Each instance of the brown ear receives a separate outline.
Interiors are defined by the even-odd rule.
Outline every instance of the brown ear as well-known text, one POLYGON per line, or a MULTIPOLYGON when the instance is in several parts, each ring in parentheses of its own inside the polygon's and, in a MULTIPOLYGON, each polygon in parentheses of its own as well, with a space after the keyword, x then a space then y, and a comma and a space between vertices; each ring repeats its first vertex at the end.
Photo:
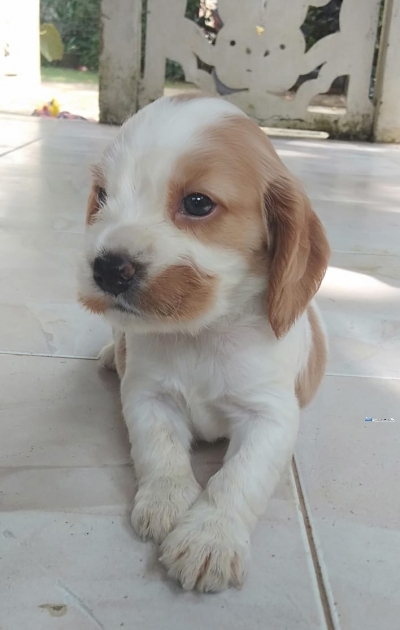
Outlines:
POLYGON ((330 251, 323 226, 314 211, 300 184, 288 173, 284 173, 271 182, 265 196, 265 207, 270 243, 270 262, 267 309, 269 321, 275 334, 278 338, 285 335, 298 316, 305 310, 308 304, 317 291, 324 276, 329 261, 330 251))
POLYGON ((94 223, 95 217, 100 207, 99 203, 98 192, 99 186, 93 183, 91 189, 88 199, 86 213, 86 225, 90 225, 94 223))

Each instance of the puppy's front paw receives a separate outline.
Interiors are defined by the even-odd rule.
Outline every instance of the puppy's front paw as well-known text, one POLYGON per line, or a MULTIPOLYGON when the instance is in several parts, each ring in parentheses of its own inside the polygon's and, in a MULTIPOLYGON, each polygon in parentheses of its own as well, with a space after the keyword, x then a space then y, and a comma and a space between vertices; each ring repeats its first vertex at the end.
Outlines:
POLYGON ((167 567, 169 576, 178 580, 186 591, 196 589, 202 592, 215 592, 223 590, 230 585, 240 587, 243 582, 249 557, 250 543, 249 534, 244 526, 240 523, 229 520, 215 508, 199 501, 178 524, 176 528, 167 536, 161 547, 161 562, 167 567))
POLYGON ((105 346, 101 351, 98 358, 100 362, 101 367, 114 371, 116 370, 115 359, 115 351, 114 342, 105 346))
POLYGON ((184 477, 164 477, 146 483, 139 487, 131 517, 131 523, 136 533, 143 539, 152 539, 158 543, 162 542, 175 525, 178 520, 196 500, 202 491, 199 485, 194 478, 184 477))

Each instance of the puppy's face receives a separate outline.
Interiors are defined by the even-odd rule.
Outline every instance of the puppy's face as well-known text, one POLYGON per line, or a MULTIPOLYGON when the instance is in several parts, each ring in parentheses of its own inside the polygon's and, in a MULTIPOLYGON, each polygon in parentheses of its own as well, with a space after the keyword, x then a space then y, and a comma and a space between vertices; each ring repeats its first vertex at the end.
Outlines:
POLYGON ((265 311, 277 336, 285 333, 316 291, 325 271, 329 250, 322 227, 299 186, 283 166, 264 133, 234 106, 219 99, 207 98, 161 98, 126 122, 94 171, 94 179, 87 210, 87 238, 85 255, 80 270, 80 301, 90 310, 107 315, 115 325, 134 326, 137 330, 195 332, 223 317, 241 312, 252 299, 265 294, 265 311))

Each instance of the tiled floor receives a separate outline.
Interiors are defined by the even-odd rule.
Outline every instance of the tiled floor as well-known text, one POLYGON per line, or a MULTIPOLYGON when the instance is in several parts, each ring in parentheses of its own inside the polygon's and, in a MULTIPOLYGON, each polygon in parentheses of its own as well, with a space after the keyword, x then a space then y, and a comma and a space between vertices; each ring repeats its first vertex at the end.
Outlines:
MULTIPOLYGON (((275 142, 282 158, 302 179, 328 231, 333 251, 331 265, 319 296, 331 336, 331 356, 328 373, 315 402, 304 412, 297 450, 297 466, 282 482, 254 536, 252 566, 244 589, 207 597, 184 592, 166 579, 154 545, 139 542, 131 530, 128 517, 135 483, 128 455, 127 436, 121 416, 116 378, 99 370, 94 358, 110 333, 102 321, 83 312, 75 302, 75 262, 82 243, 84 209, 88 185, 88 166, 116 130, 87 123, 44 121, 3 116, 0 122, 0 443, 0 629, 5 630, 180 629, 347 630, 394 630, 400 627, 400 366, 400 149, 393 147, 293 140, 275 142), (396 419, 393 423, 364 422, 365 416, 396 419)), ((219 447, 206 447, 194 454, 194 466, 202 479, 213 473, 220 459, 219 447)))

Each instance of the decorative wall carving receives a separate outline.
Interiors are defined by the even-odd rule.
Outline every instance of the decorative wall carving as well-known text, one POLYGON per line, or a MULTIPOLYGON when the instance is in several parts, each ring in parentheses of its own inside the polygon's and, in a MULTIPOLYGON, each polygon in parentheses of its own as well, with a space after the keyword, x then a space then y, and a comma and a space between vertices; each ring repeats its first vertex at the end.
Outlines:
POLYGON ((368 136, 372 128, 374 108, 369 97, 370 80, 376 37, 380 0, 343 0, 339 18, 340 31, 322 38, 306 52, 306 42, 301 29, 310 6, 320 7, 328 4, 328 0, 218 0, 218 12, 223 24, 213 45, 206 39, 202 30, 193 22, 185 17, 186 0, 148 0, 146 37, 145 70, 140 89, 139 102, 141 106, 162 95, 165 77, 165 64, 167 58, 181 64, 187 80, 206 91, 223 94, 227 99, 237 104, 262 125, 273 126, 324 129, 340 134, 360 137, 368 136), (347 109, 329 113, 313 108, 309 109, 309 104, 315 95, 327 92, 335 78, 348 74, 347 109), (302 83, 295 93, 288 91, 295 85, 298 78, 313 71, 315 78, 302 83))

